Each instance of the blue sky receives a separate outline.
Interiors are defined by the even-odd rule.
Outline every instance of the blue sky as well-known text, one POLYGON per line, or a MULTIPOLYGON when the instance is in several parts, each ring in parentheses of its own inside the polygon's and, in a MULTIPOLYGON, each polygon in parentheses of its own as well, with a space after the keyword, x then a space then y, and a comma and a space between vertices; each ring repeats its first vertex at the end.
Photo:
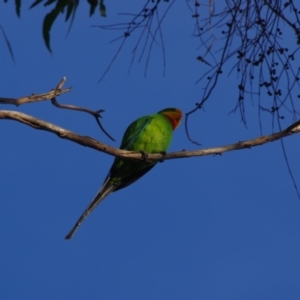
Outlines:
MULTIPOLYGON (((217 156, 170 160, 158 165, 134 185, 110 195, 86 220, 71 241, 65 241, 64 237, 99 189, 113 161, 113 157, 59 138, 53 134, 33 129, 13 121, 1 120, 1 212, 0 299, 298 299, 300 291, 300 204, 289 175, 279 142, 217 156)), ((88 17, 88 6, 81 3, 70 35, 66 38, 67 26, 60 17, 52 30, 52 56, 46 49, 41 38, 41 22, 46 11, 42 6, 29 12, 23 3, 20 21, 16 16, 12 3, 0 4, 0 19, 13 48, 16 62, 12 61, 3 40, 1 44, 1 97, 19 97, 35 93, 46 92, 55 87, 63 76, 67 77, 66 87, 73 86, 72 92, 57 98, 63 103, 105 110, 102 123, 117 142, 113 143, 101 132, 92 118, 82 113, 57 109, 45 102, 14 107, 2 105, 1 109, 20 111, 117 147, 127 126, 138 117, 156 112, 167 107, 179 107, 186 113, 199 101, 204 83, 194 84, 206 66, 195 59, 199 54, 198 41, 192 38, 193 20, 184 1, 175 3, 165 21, 163 28, 166 51, 166 73, 163 77, 161 49, 154 46, 146 78, 144 76, 144 61, 134 64, 129 75, 130 54, 136 40, 130 40, 103 81, 97 82, 117 49, 118 44, 108 44, 118 34, 90 26, 115 23, 120 17, 116 13, 132 11, 128 4, 115 1, 107 4, 107 18, 88 17)), ((193 136, 206 148, 228 144, 260 136, 256 106, 249 101, 246 106, 247 129, 243 124, 239 114, 227 114, 237 104, 236 76, 224 77, 222 83, 216 89, 204 108, 191 118, 190 129, 193 136)), ((296 182, 300 182, 299 158, 300 144, 298 135, 284 139, 285 146, 296 182)), ((199 149, 189 142, 182 126, 176 130, 170 151, 199 149)), ((262 134, 272 134, 271 118, 266 114, 262 134)), ((287 126, 292 123, 292 117, 287 113, 283 125, 287 126)), ((295 43, 294 38, 286 43, 295 43)))

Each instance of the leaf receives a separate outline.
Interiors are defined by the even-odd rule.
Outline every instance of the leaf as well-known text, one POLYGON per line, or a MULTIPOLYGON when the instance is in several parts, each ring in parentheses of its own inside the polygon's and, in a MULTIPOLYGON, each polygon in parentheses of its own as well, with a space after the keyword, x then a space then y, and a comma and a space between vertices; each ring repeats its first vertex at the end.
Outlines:
POLYGON ((17 16, 20 17, 21 7, 21 0, 15 0, 16 12, 17 16))
POLYGON ((13 51, 10 43, 2 26, 1 25, 0 23, 0 28, 2 32, 4 38, 7 46, 9 50, 11 56, 14 62, 15 62, 13 51))
POLYGON ((99 6, 100 8, 100 14, 102 17, 106 17, 106 8, 104 2, 104 0, 100 0, 99 6))
POLYGON ((71 22, 70 20, 70 25, 68 29, 67 35, 68 35, 70 31, 74 21, 76 12, 79 4, 79 1, 77 0, 73 0, 73 2, 68 5, 68 9, 65 22, 66 21, 69 19, 70 15, 72 15, 71 22), (68 17, 68 12, 70 9, 70 14, 68 17), (71 9, 70 7, 71 5, 71 9))
MULTIPOLYGON (((47 1, 44 5, 45 6, 51 5, 52 3, 57 2, 55 1, 62 2, 59 0, 51 0, 47 1)), ((61 1, 64 2, 68 2, 66 1, 61 1)))
POLYGON ((67 10, 66 15, 65 21, 67 22, 72 13, 73 9, 73 2, 71 2, 68 6, 67 10))
POLYGON ((88 0, 88 2, 90 5, 90 15, 91 17, 94 13, 98 3, 98 0, 88 0))
POLYGON ((34 7, 43 1, 44 0, 37 0, 28 8, 30 9, 34 7))
MULTIPOLYGON (((46 46, 50 53, 52 53, 52 51, 50 45, 50 34, 51 28, 55 20, 59 14, 59 13, 63 12, 64 8, 68 5, 68 1, 60 0, 58 0, 58 1, 55 8, 49 13, 45 16, 43 23, 43 36, 46 46)), ((48 1, 47 3, 51 2, 52 1, 48 1)))

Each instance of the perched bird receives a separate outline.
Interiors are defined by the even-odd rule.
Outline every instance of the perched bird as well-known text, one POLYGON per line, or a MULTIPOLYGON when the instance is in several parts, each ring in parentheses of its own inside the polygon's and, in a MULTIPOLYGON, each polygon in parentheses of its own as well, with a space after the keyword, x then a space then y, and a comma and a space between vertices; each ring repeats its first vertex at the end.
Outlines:
MULTIPOLYGON (((168 108, 157 112, 159 113, 142 117, 130 124, 124 134, 120 148, 121 149, 140 152, 145 156, 149 153, 165 153, 170 145, 172 138, 172 133, 180 124, 182 117, 182 112, 176 108, 168 108)), ((79 226, 98 204, 110 193, 121 189, 133 183, 154 167, 157 162, 148 162, 145 160, 126 160, 116 157, 108 174, 100 190, 97 194, 94 199, 83 213, 74 226, 64 239, 71 239, 79 226)))

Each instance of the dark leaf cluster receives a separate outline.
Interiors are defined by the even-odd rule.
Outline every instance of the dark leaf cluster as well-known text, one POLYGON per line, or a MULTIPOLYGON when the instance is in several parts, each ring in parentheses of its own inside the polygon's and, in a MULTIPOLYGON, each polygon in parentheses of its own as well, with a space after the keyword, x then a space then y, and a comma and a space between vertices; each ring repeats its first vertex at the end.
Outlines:
MULTIPOLYGON (((61 14, 65 14, 65 21, 70 23, 68 33, 72 26, 79 4, 80 0, 36 0, 31 4, 29 8, 31 9, 43 3, 44 7, 50 8, 44 18, 42 27, 43 37, 46 47, 51 53, 50 37, 51 29, 58 16, 61 14)), ((97 8, 101 16, 104 17, 106 16, 106 7, 103 0, 87 0, 90 7, 89 13, 91 17, 94 14, 97 8)), ((15 0, 15 7, 17 16, 20 17, 21 15, 21 0, 15 0)), ((5 4, 9 0, 4 0, 5 4)))

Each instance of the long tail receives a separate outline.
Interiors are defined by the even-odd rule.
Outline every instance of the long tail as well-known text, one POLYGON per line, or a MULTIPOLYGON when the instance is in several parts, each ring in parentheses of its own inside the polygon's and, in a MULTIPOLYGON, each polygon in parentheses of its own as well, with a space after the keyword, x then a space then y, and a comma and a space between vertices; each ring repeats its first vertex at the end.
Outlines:
POLYGON ((104 198, 116 188, 116 186, 112 185, 107 186, 107 184, 108 180, 107 179, 103 186, 97 194, 93 200, 77 221, 74 226, 71 230, 66 236, 65 239, 68 240, 72 238, 78 228, 81 224, 86 218, 96 207, 104 198))

